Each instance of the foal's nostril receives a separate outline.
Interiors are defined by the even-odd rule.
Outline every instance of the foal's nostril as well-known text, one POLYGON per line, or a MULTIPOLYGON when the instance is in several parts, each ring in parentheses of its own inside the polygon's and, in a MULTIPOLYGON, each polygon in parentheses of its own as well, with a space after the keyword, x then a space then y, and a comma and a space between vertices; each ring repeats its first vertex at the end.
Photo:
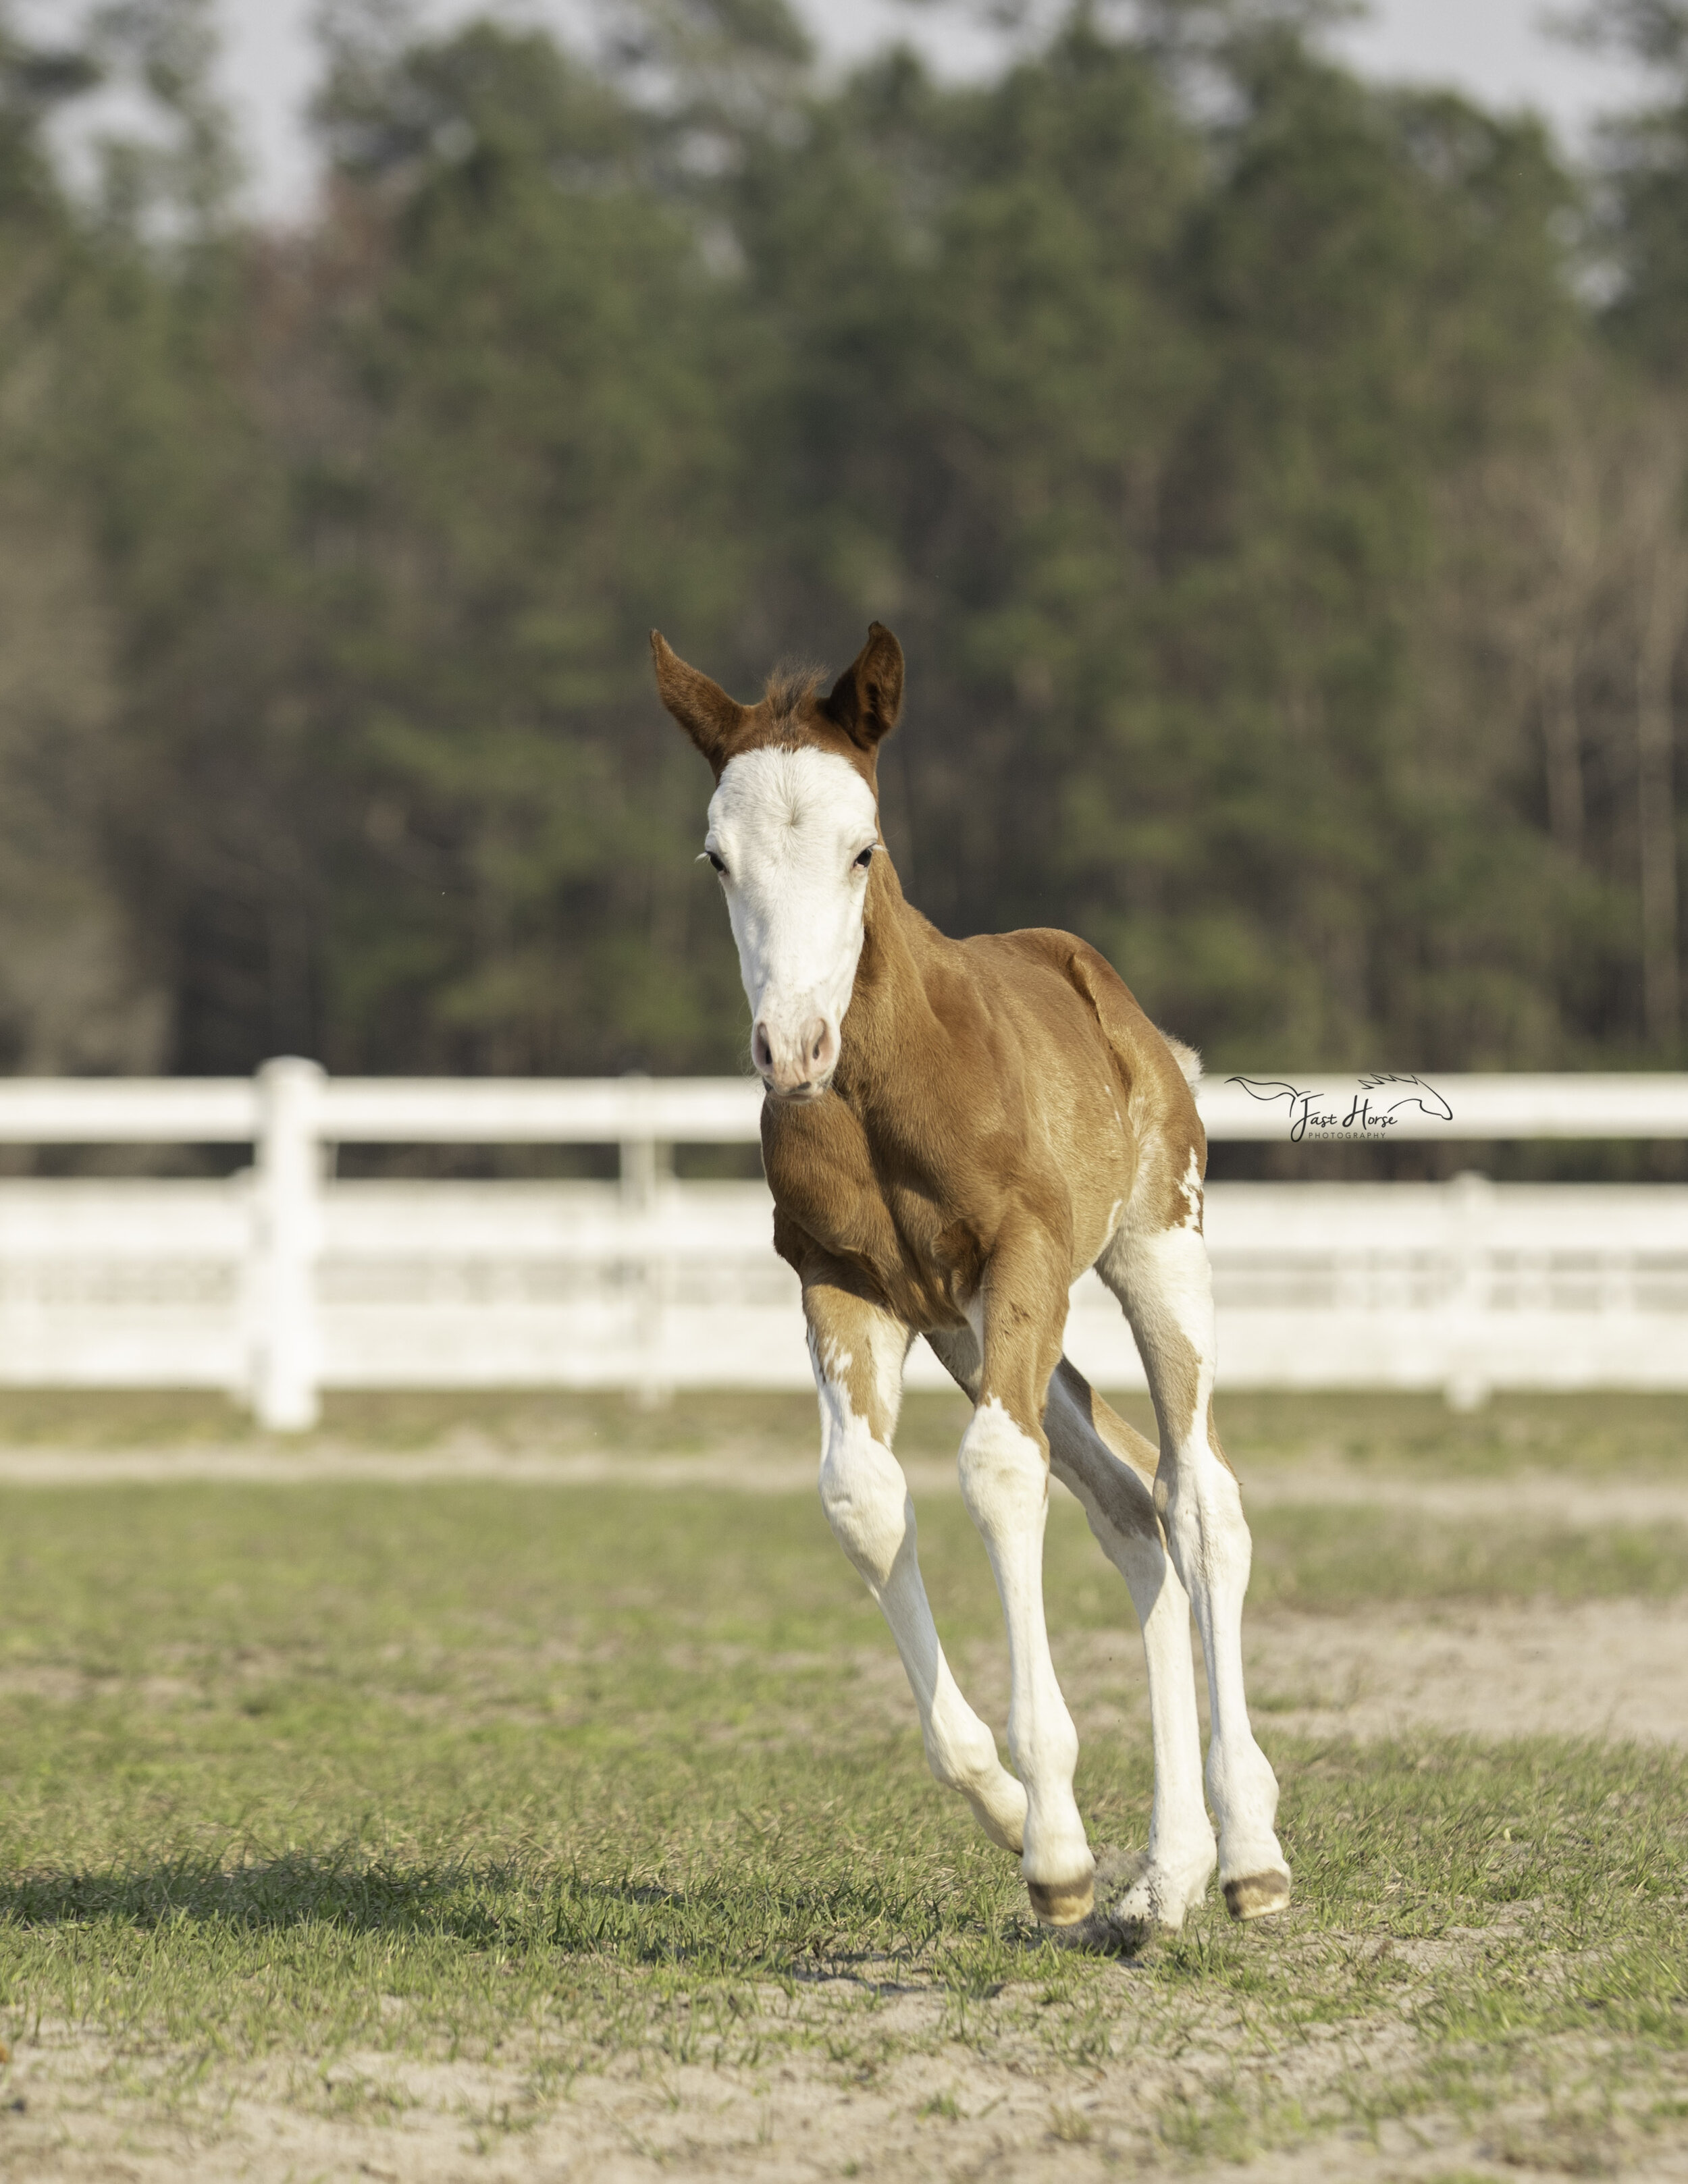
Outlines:
POLYGON ((803 1036, 803 1049, 805 1067, 811 1078, 823 1078, 829 1074, 837 1060, 838 1040, 832 1027, 825 1017, 816 1017, 805 1026, 803 1036))

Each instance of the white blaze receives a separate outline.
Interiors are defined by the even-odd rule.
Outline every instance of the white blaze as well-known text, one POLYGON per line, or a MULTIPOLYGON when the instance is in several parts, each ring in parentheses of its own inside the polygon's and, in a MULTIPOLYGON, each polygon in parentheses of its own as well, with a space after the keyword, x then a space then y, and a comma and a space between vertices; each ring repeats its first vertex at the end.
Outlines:
POLYGON ((855 860, 877 842, 877 808, 872 790, 848 760, 812 749, 763 748, 738 756, 727 763, 709 809, 708 851, 723 864, 722 883, 758 1042, 758 1066, 782 1090, 824 1082, 834 1064, 862 945, 868 871, 855 860), (820 1061, 815 1060, 816 1026, 825 1027, 820 1061), (765 1038, 772 1068, 764 1066, 760 1040, 765 1038))

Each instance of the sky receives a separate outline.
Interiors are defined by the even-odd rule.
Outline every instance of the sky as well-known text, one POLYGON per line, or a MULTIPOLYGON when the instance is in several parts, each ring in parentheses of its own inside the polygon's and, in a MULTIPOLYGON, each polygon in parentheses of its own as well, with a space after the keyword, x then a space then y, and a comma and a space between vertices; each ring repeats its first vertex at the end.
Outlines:
MULTIPOLYGON (((1636 79, 1622 63, 1581 52, 1548 34, 1545 0, 1373 0, 1364 19, 1329 40, 1355 66, 1379 78, 1451 85, 1492 106, 1534 108, 1546 115, 1574 148, 1585 142, 1596 115, 1630 101, 1636 79)), ((218 0, 224 24, 224 87, 240 120, 250 177, 248 195, 255 214, 280 223, 300 218, 309 209, 316 172, 303 112, 313 81, 314 53, 309 29, 316 0, 218 0)), ((940 74, 961 76, 986 73, 1004 52, 1003 37, 984 26, 984 7, 944 0, 797 0, 828 61, 840 68, 899 36, 920 47, 940 74)), ((477 12, 579 31, 588 20, 585 0, 423 0, 426 18, 440 27, 477 12)), ((43 29, 75 0, 35 0, 26 13, 43 29)))

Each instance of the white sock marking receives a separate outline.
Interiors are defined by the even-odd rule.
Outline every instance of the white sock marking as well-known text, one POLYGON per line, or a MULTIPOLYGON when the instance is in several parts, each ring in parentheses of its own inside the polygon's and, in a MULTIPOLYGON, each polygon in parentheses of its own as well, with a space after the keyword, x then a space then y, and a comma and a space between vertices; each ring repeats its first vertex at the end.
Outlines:
POLYGON ((1028 1881, 1058 1888, 1080 1884, 1095 1866, 1071 1787, 1078 1755, 1078 1736, 1056 1680, 1050 1653, 1043 1600, 1042 1555, 1047 1507, 1047 1471, 1042 1451, 994 1396, 978 1407, 961 1445, 960 1471, 964 1501, 987 1546, 1001 1599, 1011 1655, 1010 1755, 1024 1784, 1028 1802, 1022 1869, 1028 1881))
POLYGON ((823 1435, 820 1485, 822 1507, 838 1543, 872 1592, 891 1630, 916 1699, 928 1764, 938 1780, 963 1794, 985 1832, 1004 1847, 1017 1852, 1022 1847, 1027 1802, 1025 1791, 1001 1765, 994 1736, 960 1693, 940 1646, 918 1564, 916 1519, 902 1468, 852 1406, 846 1385, 816 1367, 823 1435))
POLYGON ((1173 1559, 1202 1635, 1212 1716, 1206 1782, 1218 1825, 1221 1883, 1287 1869, 1274 1831, 1279 1786, 1248 1723, 1240 1626, 1252 1553, 1237 1479, 1209 1445, 1206 1425, 1216 1359, 1211 1273, 1203 1240, 1192 1221, 1148 1235, 1127 1232, 1098 1269, 1122 1296, 1153 1379, 1160 1379, 1166 1406, 1156 1497, 1173 1559), (1193 1357, 1195 1378, 1189 1387, 1178 1378, 1180 1368, 1193 1357))

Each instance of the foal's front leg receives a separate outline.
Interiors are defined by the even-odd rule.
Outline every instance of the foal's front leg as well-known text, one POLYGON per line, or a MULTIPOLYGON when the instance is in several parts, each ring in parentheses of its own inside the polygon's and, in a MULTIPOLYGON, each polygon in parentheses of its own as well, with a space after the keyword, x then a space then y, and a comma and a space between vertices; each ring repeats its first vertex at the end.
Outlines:
POLYGON ((962 1794, 990 1839, 1017 1854, 1022 1848, 1027 1818, 1027 1792, 1000 1764, 994 1735, 967 1704, 954 1680, 938 1637, 919 1567, 915 1513, 904 1474, 891 1449, 911 1331, 882 1309, 838 1285, 805 1281, 804 1301, 822 1416, 821 1499, 831 1528, 850 1560, 865 1580, 889 1624, 916 1702, 928 1761, 937 1780, 962 1794))
POLYGON ((987 1546, 1002 1603, 1011 1657, 1010 1756, 1025 1786, 1028 1805, 1022 1865, 1033 1909, 1045 1922, 1063 1927, 1086 1919, 1094 1908, 1095 1863, 1072 1790, 1078 1749, 1076 1730, 1055 1675, 1045 1618, 1042 1568, 1050 1460, 1043 1422, 1047 1383, 1059 1357, 1067 1286, 1040 1237, 1000 1240, 975 1313, 983 1359, 977 1407, 961 1442, 959 1474, 964 1501, 987 1546))

